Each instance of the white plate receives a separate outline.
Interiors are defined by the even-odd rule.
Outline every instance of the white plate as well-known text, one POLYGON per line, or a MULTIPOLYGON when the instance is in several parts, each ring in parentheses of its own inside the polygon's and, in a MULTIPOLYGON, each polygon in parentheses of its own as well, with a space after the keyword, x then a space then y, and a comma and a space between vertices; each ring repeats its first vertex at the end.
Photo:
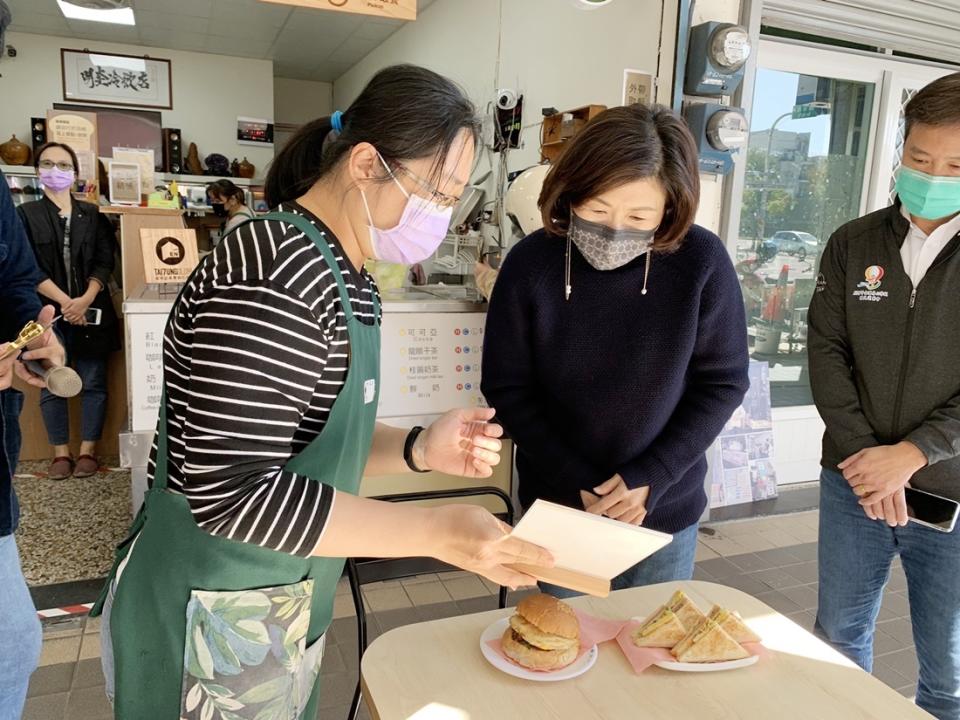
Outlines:
POLYGON ((586 673, 596 662, 598 655, 598 649, 595 645, 570 665, 559 670, 548 672, 539 672, 526 669, 501 656, 488 645, 489 642, 501 638, 509 624, 509 616, 496 621, 483 632, 480 639, 480 648, 487 661, 501 671, 518 678, 527 680, 543 682, 551 682, 571 679, 586 673))
POLYGON ((680 662, 662 661, 655 663, 656 666, 667 670, 682 672, 717 672, 737 669, 750 666, 758 662, 760 657, 756 655, 752 655, 743 659, 731 661, 710 663, 688 663, 680 662))

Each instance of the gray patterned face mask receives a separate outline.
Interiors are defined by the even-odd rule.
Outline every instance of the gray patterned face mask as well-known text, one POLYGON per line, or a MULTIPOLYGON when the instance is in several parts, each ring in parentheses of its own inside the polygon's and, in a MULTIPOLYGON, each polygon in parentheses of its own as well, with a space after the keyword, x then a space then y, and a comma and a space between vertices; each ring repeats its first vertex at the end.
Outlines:
POLYGON ((585 220, 572 213, 568 233, 569 239, 573 242, 589 264, 597 270, 604 271, 616 269, 626 265, 650 250, 656 233, 656 229, 646 230, 615 229, 606 225, 585 220))

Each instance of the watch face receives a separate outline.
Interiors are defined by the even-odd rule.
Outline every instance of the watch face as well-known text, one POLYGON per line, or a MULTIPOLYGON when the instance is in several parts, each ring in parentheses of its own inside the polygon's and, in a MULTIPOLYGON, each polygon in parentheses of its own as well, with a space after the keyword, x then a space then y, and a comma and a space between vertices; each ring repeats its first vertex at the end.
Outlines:
POLYGON ((734 110, 722 110, 715 113, 708 122, 707 131, 707 136, 711 146, 717 150, 724 151, 732 151, 740 149, 746 145, 748 138, 748 126, 746 118, 741 112, 734 110))
POLYGON ((746 63, 750 56, 752 48, 749 35, 746 29, 740 26, 726 26, 714 33, 711 43, 710 51, 711 59, 720 67, 726 70, 733 71, 739 69, 746 63))

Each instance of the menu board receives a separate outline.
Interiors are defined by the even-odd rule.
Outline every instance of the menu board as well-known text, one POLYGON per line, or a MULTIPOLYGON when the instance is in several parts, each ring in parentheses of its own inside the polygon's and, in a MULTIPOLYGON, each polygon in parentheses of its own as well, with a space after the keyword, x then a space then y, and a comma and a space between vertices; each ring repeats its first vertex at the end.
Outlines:
POLYGON ((131 360, 129 370, 131 432, 155 431, 163 387, 163 359, 162 344, 167 318, 167 314, 128 314, 126 318, 128 327, 128 346, 131 360))
POLYGON ((768 362, 751 360, 749 368, 750 386, 741 406, 735 411, 711 449, 711 507, 720 507, 776 497, 778 491, 774 462, 774 451, 769 369, 768 362))
POLYGON ((486 405, 480 391, 480 377, 484 326, 486 317, 484 313, 385 313, 382 326, 381 385, 378 416, 382 418, 438 414, 457 407, 477 407, 486 405))

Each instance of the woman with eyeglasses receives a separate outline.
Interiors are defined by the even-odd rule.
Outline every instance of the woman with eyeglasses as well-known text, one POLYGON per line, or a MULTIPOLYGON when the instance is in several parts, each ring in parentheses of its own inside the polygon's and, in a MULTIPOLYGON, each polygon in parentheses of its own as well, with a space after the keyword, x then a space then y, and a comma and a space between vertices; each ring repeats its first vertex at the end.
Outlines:
POLYGON ((317 683, 324 641, 344 557, 432 556, 510 586, 532 584, 533 578, 508 568, 513 563, 551 564, 546 551, 508 536, 508 528, 480 506, 411 507, 357 497, 361 476, 433 470, 476 478, 488 478, 499 459, 501 429, 491 422, 493 410, 453 410, 426 429, 403 430, 376 424, 380 358, 380 303, 373 279, 362 267, 367 258, 415 264, 432 254, 445 236, 452 208, 469 179, 480 127, 473 107, 454 84, 429 70, 402 65, 379 72, 346 111, 305 125, 276 157, 266 183, 266 199, 275 210, 235 229, 198 267, 174 305, 164 339, 165 391, 150 468, 151 489, 94 612, 103 612, 102 654, 108 691, 122 720, 208 717, 220 708, 238 717, 315 718, 322 688, 317 683))
POLYGON ((35 154, 35 166, 44 192, 39 200, 22 204, 18 209, 41 271, 38 292, 52 303, 62 318, 56 325, 64 340, 69 363, 75 368, 83 383, 81 422, 81 443, 76 458, 71 453, 68 402, 44 389, 41 393, 41 413, 55 455, 48 470, 50 479, 61 480, 71 477, 84 478, 95 476, 100 466, 95 450, 103 429, 107 405, 107 364, 109 354, 119 349, 117 318, 107 287, 114 269, 116 240, 113 226, 95 205, 74 199, 70 194, 77 177, 77 154, 66 144, 47 143, 35 154))

